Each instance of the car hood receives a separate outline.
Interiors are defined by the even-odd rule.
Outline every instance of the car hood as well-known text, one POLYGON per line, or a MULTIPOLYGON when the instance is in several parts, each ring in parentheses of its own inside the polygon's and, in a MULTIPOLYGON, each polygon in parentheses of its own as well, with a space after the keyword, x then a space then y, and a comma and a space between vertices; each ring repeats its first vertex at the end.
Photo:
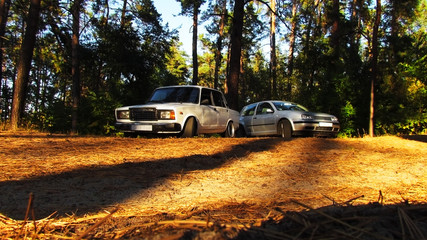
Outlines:
POLYGON ((318 120, 324 118, 331 118, 336 116, 330 114, 318 112, 304 111, 278 111, 278 114, 290 117, 294 120, 301 119, 301 115, 303 114, 313 116, 314 116, 315 121, 316 119, 318 120))
POLYGON ((164 103, 151 103, 135 105, 126 106, 117 108, 119 110, 131 108, 158 108, 164 106, 171 107, 186 106, 184 105, 193 106, 198 104, 190 103, 180 103, 170 102, 166 102, 164 103))

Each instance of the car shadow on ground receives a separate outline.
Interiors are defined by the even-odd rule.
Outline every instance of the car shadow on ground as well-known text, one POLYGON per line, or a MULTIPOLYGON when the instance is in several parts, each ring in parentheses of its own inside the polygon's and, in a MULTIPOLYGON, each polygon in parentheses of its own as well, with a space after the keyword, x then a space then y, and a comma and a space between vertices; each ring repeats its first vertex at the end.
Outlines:
POLYGON ((267 151, 284 140, 278 138, 262 138, 243 144, 232 146, 230 150, 212 155, 192 155, 180 158, 155 159, 141 162, 136 159, 113 166, 93 166, 52 175, 41 176, 25 179, 0 182, 0 191, 2 195, 0 199, 0 213, 15 219, 24 219, 28 200, 31 192, 34 196, 33 207, 37 219, 43 218, 55 213, 60 216, 71 214, 78 216, 90 213, 95 213, 103 209, 112 209, 117 204, 135 195, 145 191, 174 174, 183 174, 196 170, 208 170, 217 168, 230 163, 253 152, 267 151))

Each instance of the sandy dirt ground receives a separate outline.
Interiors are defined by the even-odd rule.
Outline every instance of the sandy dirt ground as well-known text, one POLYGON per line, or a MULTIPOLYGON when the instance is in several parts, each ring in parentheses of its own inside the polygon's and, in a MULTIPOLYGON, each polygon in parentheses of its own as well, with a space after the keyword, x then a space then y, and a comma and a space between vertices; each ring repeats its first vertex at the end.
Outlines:
MULTIPOLYGON (((112 237, 135 236, 139 233, 159 235, 152 226, 163 221, 166 230, 178 225, 186 230, 213 226, 214 220, 236 224, 233 229, 240 229, 278 216, 281 212, 307 210, 307 205, 314 209, 332 205, 338 206, 350 204, 354 206, 376 203, 383 205, 403 203, 412 204, 427 204, 427 136, 358 138, 350 139, 296 138, 286 141, 279 138, 227 138, 201 137, 188 139, 170 138, 142 138, 86 137, 24 132, 0 132, 0 229, 0 237, 13 238, 22 234, 48 238, 81 236, 87 229, 106 217, 102 225, 84 237, 107 236, 112 237), (26 221, 37 223, 39 227, 27 226, 26 221), (165 221, 175 221, 173 226, 167 225, 165 221)), ((180 231, 181 238, 186 235, 180 231)))

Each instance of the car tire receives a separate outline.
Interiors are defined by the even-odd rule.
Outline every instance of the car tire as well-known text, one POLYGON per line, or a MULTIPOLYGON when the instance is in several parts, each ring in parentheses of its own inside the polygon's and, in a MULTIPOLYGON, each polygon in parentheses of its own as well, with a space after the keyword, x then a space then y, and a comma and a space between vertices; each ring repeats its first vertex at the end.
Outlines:
POLYGON ((190 118, 189 118, 185 124, 184 128, 181 133, 181 137, 184 138, 190 138, 195 136, 196 134, 196 122, 194 118, 192 117, 190 118))
POLYGON ((233 123, 234 122, 229 122, 225 131, 223 134, 223 137, 227 137, 231 138, 235 137, 235 129, 233 123))
POLYGON ((245 130, 243 126, 244 125, 239 125, 239 127, 236 132, 236 134, 235 132, 236 137, 247 137, 246 134, 245 130))
POLYGON ((278 124, 278 134, 284 139, 290 139, 292 136, 292 130, 290 122, 288 120, 282 119, 284 120, 280 120, 278 124))

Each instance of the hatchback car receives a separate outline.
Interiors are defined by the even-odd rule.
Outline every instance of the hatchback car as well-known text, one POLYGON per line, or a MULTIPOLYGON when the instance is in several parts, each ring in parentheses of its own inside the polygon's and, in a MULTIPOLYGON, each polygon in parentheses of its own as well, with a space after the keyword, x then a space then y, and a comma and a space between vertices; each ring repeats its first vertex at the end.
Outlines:
POLYGON ((246 136, 257 136, 278 135, 284 138, 289 138, 298 135, 323 136, 336 137, 340 128, 340 124, 337 117, 329 114, 312 112, 308 111, 305 107, 295 103, 284 101, 276 101, 264 101, 251 104, 244 107, 240 113, 240 132, 246 136))
POLYGON ((204 134, 221 133, 226 137, 235 137, 235 131, 239 126, 239 113, 229 108, 222 92, 214 89, 198 86, 175 86, 163 87, 155 89, 150 98, 146 104, 121 107, 115 110, 116 123, 115 127, 126 135, 141 134, 147 133, 154 134, 176 134, 182 137, 192 137, 199 134, 204 134))

